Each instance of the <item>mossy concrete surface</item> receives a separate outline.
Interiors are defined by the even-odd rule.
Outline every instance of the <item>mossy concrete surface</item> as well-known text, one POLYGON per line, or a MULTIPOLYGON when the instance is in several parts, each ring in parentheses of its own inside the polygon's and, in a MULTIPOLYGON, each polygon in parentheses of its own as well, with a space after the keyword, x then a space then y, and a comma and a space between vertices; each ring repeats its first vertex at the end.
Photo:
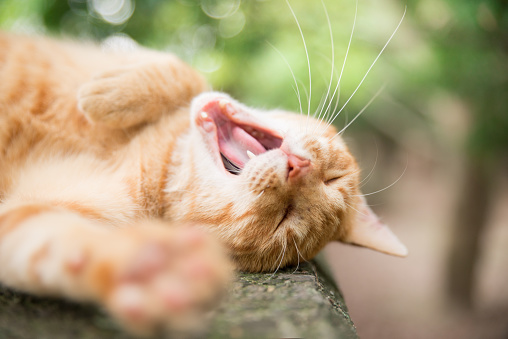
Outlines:
MULTIPOLYGON (((298 270, 290 269, 282 270, 274 274, 251 274, 241 273, 221 305, 214 313, 206 332, 188 336, 178 335, 178 337, 219 338, 358 338, 342 297, 321 259, 301 264, 298 270)), ((123 332, 100 310, 94 306, 77 304, 56 299, 33 297, 0 287, 0 339, 35 338, 39 339, 80 338, 132 338, 123 332)), ((164 337, 175 337, 169 334, 164 337)))

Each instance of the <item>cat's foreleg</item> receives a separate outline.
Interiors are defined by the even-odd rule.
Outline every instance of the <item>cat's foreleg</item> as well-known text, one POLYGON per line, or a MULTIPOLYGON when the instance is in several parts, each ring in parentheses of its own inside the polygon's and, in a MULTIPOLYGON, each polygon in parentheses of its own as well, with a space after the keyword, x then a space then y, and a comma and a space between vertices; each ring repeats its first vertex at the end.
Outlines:
POLYGON ((136 64, 106 71, 96 76, 88 82, 81 86, 78 93, 78 108, 94 122, 101 123, 113 128, 124 128, 137 125, 142 123, 156 121, 161 115, 169 113, 180 107, 188 105, 193 97, 206 90, 207 86, 202 76, 178 59, 170 56, 154 61, 136 64))
POLYGON ((123 229, 112 229, 60 208, 45 205, 31 204, 4 209, 0 215, 0 282, 7 286, 36 294, 62 296, 72 299, 94 301, 104 306, 125 325, 138 332, 148 332, 158 326, 178 327, 190 325, 201 311, 214 300, 227 284, 231 274, 231 268, 221 252, 213 241, 200 232, 192 228, 168 228, 154 222, 146 222, 123 229))

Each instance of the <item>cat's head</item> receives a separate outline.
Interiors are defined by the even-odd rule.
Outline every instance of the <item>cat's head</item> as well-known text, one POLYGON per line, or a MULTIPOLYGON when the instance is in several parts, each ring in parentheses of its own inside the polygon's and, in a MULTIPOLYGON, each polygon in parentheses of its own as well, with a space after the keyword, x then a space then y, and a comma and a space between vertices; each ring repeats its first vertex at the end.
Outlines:
POLYGON ((335 240, 372 248, 390 254, 405 256, 407 252, 405 247, 368 207, 359 189, 359 167, 344 142, 333 127, 306 116, 277 110, 263 111, 248 108, 222 93, 210 92, 199 96, 192 102, 190 138, 186 139, 188 152, 181 157, 189 172, 178 174, 179 179, 167 188, 179 199, 177 218, 207 224, 213 232, 230 250, 239 268, 248 271, 269 271, 312 258, 329 242, 335 240))

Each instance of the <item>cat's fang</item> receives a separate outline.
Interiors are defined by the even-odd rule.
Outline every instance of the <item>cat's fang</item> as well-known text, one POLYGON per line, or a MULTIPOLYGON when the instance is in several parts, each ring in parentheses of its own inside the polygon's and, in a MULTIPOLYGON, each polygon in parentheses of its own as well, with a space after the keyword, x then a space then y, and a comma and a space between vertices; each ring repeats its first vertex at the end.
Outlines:
POLYGON ((200 114, 203 119, 207 119, 209 117, 208 113, 207 113, 203 111, 203 112, 200 113, 200 114))
POLYGON ((224 110, 226 106, 229 102, 229 101, 225 99, 221 99, 220 101, 219 99, 219 107, 222 109, 220 110, 224 110))
POLYGON ((249 158, 252 159, 256 157, 257 156, 250 151, 248 149, 246 152, 249 158))

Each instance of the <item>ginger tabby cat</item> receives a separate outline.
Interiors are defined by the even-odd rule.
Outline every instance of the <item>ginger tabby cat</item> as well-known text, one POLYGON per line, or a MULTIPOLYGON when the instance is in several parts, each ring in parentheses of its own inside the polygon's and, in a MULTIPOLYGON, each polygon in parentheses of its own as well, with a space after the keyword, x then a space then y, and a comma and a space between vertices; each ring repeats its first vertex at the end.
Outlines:
POLYGON ((368 247, 403 257, 407 250, 367 206, 358 188, 359 168, 335 129, 313 119, 279 110, 264 112, 245 106, 223 93, 205 91, 208 87, 202 76, 172 55, 141 49, 128 53, 103 52, 96 46, 0 33, 0 196, 0 283, 27 292, 95 302, 106 307, 112 315, 135 331, 146 332, 160 325, 176 328, 183 327, 212 302, 227 286, 233 271, 230 259, 238 269, 249 271, 271 271, 312 258, 329 242, 336 240, 368 247))

